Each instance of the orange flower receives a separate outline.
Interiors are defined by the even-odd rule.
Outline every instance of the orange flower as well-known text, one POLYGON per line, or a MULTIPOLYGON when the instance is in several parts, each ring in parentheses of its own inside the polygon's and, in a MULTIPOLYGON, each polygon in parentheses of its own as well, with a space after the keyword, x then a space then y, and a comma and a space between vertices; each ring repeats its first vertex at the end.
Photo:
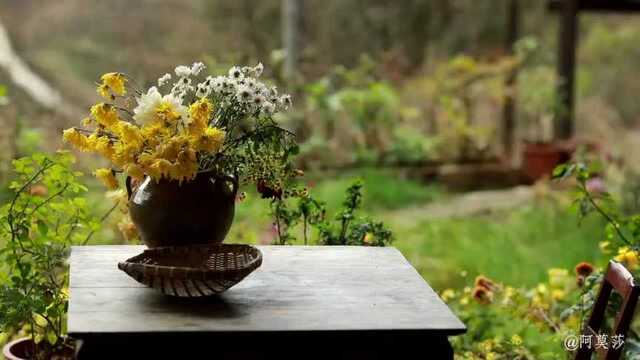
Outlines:
POLYGON ((575 271, 578 276, 586 277, 592 274, 595 270, 593 265, 587 262, 582 262, 575 266, 575 271))
POLYGON ((478 289, 478 287, 486 289, 488 291, 492 291, 495 289, 496 285, 492 280, 486 277, 481 275, 481 276, 476 277, 475 281, 475 285, 478 289))
POLYGON ((482 286, 476 286, 473 290, 472 294, 473 298, 481 304, 487 304, 491 303, 493 295, 491 291, 486 288, 482 286))

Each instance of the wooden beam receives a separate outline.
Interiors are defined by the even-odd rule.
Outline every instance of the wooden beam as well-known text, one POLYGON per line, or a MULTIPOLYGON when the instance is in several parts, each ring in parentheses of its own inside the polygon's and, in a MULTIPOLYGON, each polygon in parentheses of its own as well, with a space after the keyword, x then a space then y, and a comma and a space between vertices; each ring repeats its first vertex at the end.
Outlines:
MULTIPOLYGON (((582 0, 578 2, 578 11, 581 12, 640 12, 640 1, 624 0, 582 0)), ((549 10, 554 11, 561 11, 565 0, 550 0, 548 3, 549 10)))
POLYGON ((555 118, 555 138, 561 140, 565 140, 572 137, 574 128, 574 105, 575 83, 576 48, 578 24, 578 4, 579 0, 564 0, 563 7, 560 18, 559 44, 558 55, 558 82, 557 89, 561 107, 556 111, 555 118))
MULTIPOLYGON (((503 143, 505 154, 511 161, 514 144, 515 120, 516 112, 515 97, 516 91, 515 91, 517 71, 513 70, 507 77, 505 82, 506 94, 504 101, 503 116, 503 143)), ((513 48, 519 36, 519 0, 508 0, 507 9, 507 34, 505 46, 509 54, 513 54, 513 48)))

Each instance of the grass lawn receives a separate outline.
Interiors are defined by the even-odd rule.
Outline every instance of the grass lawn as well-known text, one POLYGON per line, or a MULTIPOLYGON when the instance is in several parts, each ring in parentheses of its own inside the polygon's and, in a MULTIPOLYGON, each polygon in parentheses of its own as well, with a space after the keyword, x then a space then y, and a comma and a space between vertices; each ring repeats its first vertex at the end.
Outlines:
POLYGON ((514 286, 533 285, 545 279, 549 268, 557 267, 571 269, 580 261, 593 261, 599 256, 598 243, 602 238, 602 225, 598 219, 589 219, 578 225, 574 214, 554 204, 546 203, 536 203, 521 209, 491 215, 458 219, 432 220, 427 219, 409 228, 394 228, 396 239, 394 243, 432 286, 437 290, 469 284, 477 274, 483 274, 514 286))

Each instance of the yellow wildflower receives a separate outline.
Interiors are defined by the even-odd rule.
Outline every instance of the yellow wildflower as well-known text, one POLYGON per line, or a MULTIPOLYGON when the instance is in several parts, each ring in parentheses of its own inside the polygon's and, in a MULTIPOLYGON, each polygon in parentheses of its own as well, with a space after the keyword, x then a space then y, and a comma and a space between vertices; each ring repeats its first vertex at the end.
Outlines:
POLYGON ((135 164, 129 164, 123 167, 126 174, 135 179, 142 180, 144 177, 144 170, 139 165, 135 164))
POLYGON ((636 251, 629 248, 625 246, 618 249, 618 254, 613 258, 617 261, 624 264, 625 266, 631 270, 638 268, 639 262, 638 255, 636 251))
POLYGON ((130 221, 124 221, 117 224, 118 228, 125 240, 130 241, 137 238, 139 235, 136 227, 134 223, 129 220, 130 221))
POLYGON ((557 289, 553 289, 555 290, 552 290, 551 295, 552 299, 557 300, 555 301, 560 301, 564 299, 566 294, 564 290, 557 289))
POLYGON ((125 84, 127 80, 125 76, 121 73, 113 72, 104 74, 101 78, 102 84, 98 86, 98 93, 102 96, 106 98, 108 97, 108 93, 107 89, 110 89, 114 94, 122 96, 126 94, 126 89, 125 84))
POLYGON ((610 243, 609 241, 601 241, 599 244, 599 248, 602 253, 605 254, 609 254, 611 251, 610 247, 609 249, 610 243))
POLYGON ((218 152, 221 148, 223 144, 225 137, 226 133, 224 131, 214 127, 208 127, 205 131, 199 142, 199 150, 203 150, 209 152, 218 152))
POLYGON ((523 344, 523 340, 520 336, 516 334, 517 335, 513 335, 510 340, 511 344, 515 346, 520 346, 523 344))
POLYGON ((189 148, 187 148, 179 152, 176 163, 173 166, 170 174, 171 178, 176 179, 181 181, 186 180, 192 179, 197 175, 198 166, 196 154, 194 150, 189 148))
POLYGON ((123 121, 119 121, 117 127, 117 132, 122 142, 134 148, 141 148, 144 142, 144 139, 138 127, 130 123, 123 121))
POLYGON ((569 272, 567 269, 555 268, 548 269, 549 285, 554 288, 562 288, 566 286, 570 280, 569 276, 569 272))
POLYGON ((129 163, 133 162, 137 153, 140 149, 138 147, 120 142, 113 147, 115 152, 110 160, 117 166, 122 167, 129 163))
POLYGON ((184 106, 180 107, 172 101, 167 100, 163 100, 157 107, 155 110, 159 118, 163 120, 169 124, 174 124, 177 120, 181 119, 187 115, 183 114, 181 110, 184 106))
POLYGON ((118 116, 116 109, 112 106, 108 104, 103 103, 99 103, 91 107, 91 113, 99 124, 107 128, 111 128, 113 126, 119 121, 118 116))
POLYGON ((172 168, 172 163, 165 159, 157 159, 150 165, 147 171, 149 175, 157 181, 158 181, 163 177, 169 175, 172 168))
POLYGON ((454 290, 449 288, 450 289, 445 289, 440 295, 441 299, 445 302, 447 302, 452 299, 455 298, 456 294, 454 290))
POLYGON ((79 132, 75 128, 71 128, 63 131, 63 140, 71 144, 78 149, 82 151, 91 151, 90 145, 87 137, 79 132))
POLYGON ((101 180, 106 187, 112 190, 117 189, 119 185, 117 180, 114 175, 113 171, 110 169, 102 168, 95 170, 94 175, 100 180, 101 180))
POLYGON ((102 97, 106 99, 109 99, 110 97, 109 86, 105 84, 99 84, 96 90, 98 94, 102 97))
POLYGON ((115 152, 114 148, 112 143, 107 136, 99 136, 94 133, 88 139, 89 145, 93 151, 97 152, 103 156, 108 159, 112 158, 115 152))
POLYGON ((210 115, 213 109, 213 106, 207 98, 203 98, 195 102, 189 107, 189 114, 191 119, 191 123, 189 125, 189 133, 194 136, 199 136, 203 134, 208 125, 210 115))

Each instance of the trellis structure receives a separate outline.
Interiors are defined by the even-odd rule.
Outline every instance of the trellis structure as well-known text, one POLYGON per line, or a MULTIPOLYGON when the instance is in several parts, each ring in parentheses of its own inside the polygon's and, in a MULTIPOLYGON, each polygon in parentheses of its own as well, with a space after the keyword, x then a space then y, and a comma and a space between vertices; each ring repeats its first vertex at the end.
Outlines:
POLYGON ((549 0, 549 9, 560 13, 560 23, 557 73, 560 80, 557 89, 561 105, 561 110, 557 115, 555 132, 558 139, 564 140, 572 137, 574 130, 575 76, 577 39, 579 14, 585 12, 612 12, 625 13, 640 12, 640 0, 549 0))

